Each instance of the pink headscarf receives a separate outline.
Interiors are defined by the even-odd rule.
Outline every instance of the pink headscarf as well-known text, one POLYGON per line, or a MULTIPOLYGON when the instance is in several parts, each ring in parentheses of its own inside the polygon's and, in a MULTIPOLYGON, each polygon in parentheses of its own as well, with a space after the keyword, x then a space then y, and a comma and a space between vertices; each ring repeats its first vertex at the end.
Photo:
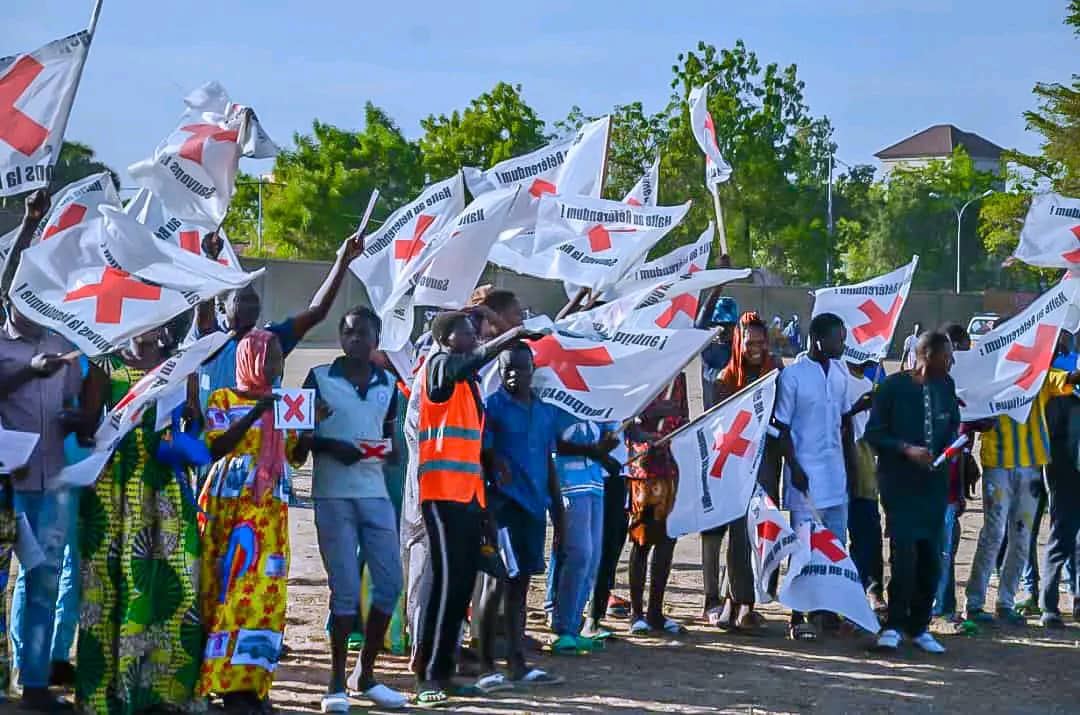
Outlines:
MULTIPOLYGON (((278 338, 267 330, 256 329, 249 332, 239 341, 236 352, 236 380, 238 390, 258 398, 271 394, 273 388, 265 373, 265 364, 270 344, 278 338)), ((254 485, 256 502, 261 502, 264 495, 283 474, 285 467, 285 441, 284 432, 274 428, 274 410, 265 411, 260 420, 261 438, 254 485)))

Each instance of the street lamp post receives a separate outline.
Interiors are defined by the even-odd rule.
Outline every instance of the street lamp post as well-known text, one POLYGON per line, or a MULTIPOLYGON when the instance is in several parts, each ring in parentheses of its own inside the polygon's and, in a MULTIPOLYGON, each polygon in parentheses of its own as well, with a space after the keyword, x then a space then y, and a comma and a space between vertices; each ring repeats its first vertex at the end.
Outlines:
MULTIPOLYGON (((970 199, 961 205, 952 207, 957 217, 957 244, 956 242, 957 263, 955 281, 955 292, 959 295, 961 291, 961 239, 962 217, 969 205, 994 193, 993 189, 989 189, 981 194, 970 199)), ((934 198, 941 198, 940 194, 936 192, 930 192, 930 196, 934 198)))

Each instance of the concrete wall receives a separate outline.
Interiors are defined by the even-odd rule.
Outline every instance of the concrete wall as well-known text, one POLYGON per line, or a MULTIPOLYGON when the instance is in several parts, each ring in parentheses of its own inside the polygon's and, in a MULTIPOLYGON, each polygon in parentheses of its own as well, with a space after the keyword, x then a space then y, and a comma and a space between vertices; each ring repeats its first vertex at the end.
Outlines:
MULTIPOLYGON (((997 292, 987 294, 971 293, 956 295, 946 292, 912 291, 900 319, 897 336, 907 335, 916 321, 925 327, 936 327, 949 320, 965 324, 973 314, 989 310, 1007 314, 1031 302, 1035 295, 997 292)), ((330 268, 328 263, 300 261, 266 261, 244 260, 246 269, 266 267, 266 275, 256 284, 263 300, 263 317, 267 320, 279 320, 305 309, 330 268)), ((768 320, 778 312, 786 321, 794 313, 799 314, 805 332, 809 324, 812 300, 807 287, 783 287, 734 284, 725 287, 725 294, 735 297, 740 311, 755 310, 768 320)), ((525 306, 536 312, 553 315, 566 303, 566 295, 561 283, 516 274, 489 266, 481 281, 514 290, 525 306)), ((312 346, 334 345, 337 341, 336 328, 339 317, 349 306, 368 303, 362 283, 349 274, 328 319, 308 336, 306 343, 312 346)), ((416 328, 422 328, 424 309, 420 308, 416 328)), ((894 351, 899 349, 899 336, 894 342, 894 351)))

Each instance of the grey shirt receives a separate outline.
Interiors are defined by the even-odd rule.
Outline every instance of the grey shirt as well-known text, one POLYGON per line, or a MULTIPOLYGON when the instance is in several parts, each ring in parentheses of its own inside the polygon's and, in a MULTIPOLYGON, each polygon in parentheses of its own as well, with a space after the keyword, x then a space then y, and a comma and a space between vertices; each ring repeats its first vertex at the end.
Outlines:
MULTIPOLYGON (((0 401, 0 421, 5 429, 36 433, 41 437, 30 459, 26 478, 14 481, 15 491, 39 491, 48 488, 65 465, 64 446, 65 434, 59 417, 64 407, 74 404, 79 394, 82 380, 78 361, 73 361, 50 377, 32 379, 0 401)), ((49 331, 43 331, 40 337, 34 339, 23 337, 7 322, 0 330, 0 380, 6 379, 26 368, 35 354, 63 354, 73 350, 74 346, 64 338, 49 331)))

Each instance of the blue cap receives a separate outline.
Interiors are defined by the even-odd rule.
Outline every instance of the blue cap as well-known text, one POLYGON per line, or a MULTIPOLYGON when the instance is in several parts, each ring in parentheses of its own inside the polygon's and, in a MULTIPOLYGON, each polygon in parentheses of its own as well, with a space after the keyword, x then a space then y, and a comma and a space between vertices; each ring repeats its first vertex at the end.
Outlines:
POLYGON ((737 303, 734 298, 727 296, 723 296, 718 299, 713 312, 711 320, 712 324, 737 324, 739 316, 737 303))

